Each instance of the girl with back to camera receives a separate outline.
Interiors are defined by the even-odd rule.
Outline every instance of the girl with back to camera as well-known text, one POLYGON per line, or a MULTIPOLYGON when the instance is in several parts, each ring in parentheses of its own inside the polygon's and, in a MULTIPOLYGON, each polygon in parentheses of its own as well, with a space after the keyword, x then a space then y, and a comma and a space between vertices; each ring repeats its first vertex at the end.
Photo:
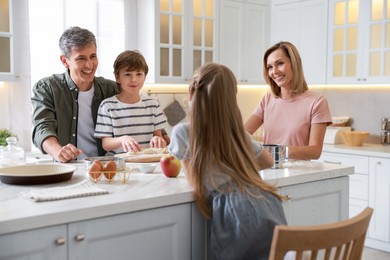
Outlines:
POLYGON ((266 94, 262 99, 251 116, 245 124, 245 128, 251 135, 260 127, 264 124, 264 144, 279 144, 289 148, 285 150, 285 156, 290 159, 305 160, 318 159, 321 155, 326 128, 332 121, 331 115, 326 98, 322 95, 309 90, 304 77, 302 62, 297 48, 289 42, 279 42, 268 49, 265 53, 263 59, 263 76, 265 80, 270 87, 271 92, 266 94))
POLYGON ((263 181, 259 174, 259 170, 273 166, 273 160, 270 154, 257 142, 253 140, 244 128, 241 114, 236 100, 237 88, 237 82, 232 72, 226 66, 214 63, 210 63, 202 66, 194 76, 189 88, 190 118, 189 123, 182 123, 174 127, 171 134, 171 142, 168 148, 171 154, 180 159, 190 183, 194 188, 195 197, 199 210, 208 220, 209 259, 268 259, 274 226, 280 224, 287 224, 282 206, 283 197, 278 192, 276 188, 263 181))

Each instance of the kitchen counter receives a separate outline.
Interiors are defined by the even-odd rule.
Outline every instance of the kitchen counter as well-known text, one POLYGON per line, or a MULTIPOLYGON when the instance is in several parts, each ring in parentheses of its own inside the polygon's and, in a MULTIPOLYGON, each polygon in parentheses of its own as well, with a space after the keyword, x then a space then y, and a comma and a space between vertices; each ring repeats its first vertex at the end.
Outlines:
MULTIPOLYGON (((82 163, 72 163, 77 169, 71 180, 61 183, 47 185, 25 186, 8 185, 0 183, 0 235, 20 231, 73 222, 157 208, 173 205, 193 202, 192 188, 188 183, 183 172, 176 178, 168 178, 163 175, 160 168, 156 169, 156 173, 148 174, 133 171, 127 184, 95 184, 102 188, 108 190, 110 194, 46 202, 36 202, 23 196, 23 192, 35 189, 69 185, 82 181, 86 178, 82 163)), ((353 167, 316 162, 300 161, 287 162, 284 169, 268 169, 261 172, 261 176, 267 181, 281 187, 324 180, 346 176, 353 173, 353 167)))
POLYGON ((345 153, 357 155, 369 156, 373 156, 386 158, 390 158, 390 145, 373 144, 365 143, 364 142, 363 146, 348 146, 344 144, 337 144, 333 145, 329 144, 324 144, 323 148, 323 152, 341 153, 345 153))

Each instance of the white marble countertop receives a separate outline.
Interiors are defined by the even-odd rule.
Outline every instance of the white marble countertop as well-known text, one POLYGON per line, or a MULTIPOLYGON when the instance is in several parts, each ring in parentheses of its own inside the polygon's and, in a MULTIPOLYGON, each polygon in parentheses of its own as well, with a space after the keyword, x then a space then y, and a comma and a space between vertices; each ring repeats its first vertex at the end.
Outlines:
MULTIPOLYGON (((116 183, 97 183, 98 187, 108 190, 110 194, 70 199, 44 202, 37 202, 24 196, 23 193, 33 189, 38 189, 71 185, 86 179, 83 163, 72 163, 77 169, 71 180, 57 184, 26 186, 12 185, 0 183, 0 235, 8 233, 49 226, 69 223, 84 220, 138 211, 178 204, 193 202, 192 188, 188 183, 183 172, 176 178, 166 178, 158 166, 154 173, 147 174, 136 171, 132 172, 128 183, 124 184, 116 183)), ((353 173, 353 167, 316 162, 300 161, 286 163, 284 169, 268 169, 261 172, 261 176, 267 181, 274 183, 279 187, 349 175, 353 173)))
POLYGON ((371 156, 387 158, 390 158, 390 145, 372 144, 364 143, 363 146, 348 146, 344 144, 338 144, 334 145, 328 144, 324 144, 323 148, 323 152, 342 153, 346 153, 356 155, 371 156))

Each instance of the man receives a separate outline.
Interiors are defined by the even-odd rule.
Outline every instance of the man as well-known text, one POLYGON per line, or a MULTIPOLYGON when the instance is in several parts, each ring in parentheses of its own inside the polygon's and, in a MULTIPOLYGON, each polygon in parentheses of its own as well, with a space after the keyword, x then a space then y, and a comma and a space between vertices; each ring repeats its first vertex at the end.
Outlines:
POLYGON ((91 156, 100 156, 105 154, 101 144, 101 140, 93 138, 98 108, 102 100, 117 94, 119 90, 116 82, 99 77, 94 77, 98 64, 96 39, 92 32, 78 27, 71 27, 64 32, 60 38, 59 45, 61 52, 60 60, 67 70, 62 74, 57 74, 41 79, 34 85, 32 101, 33 109, 33 128, 32 137, 34 145, 44 153, 51 155, 57 162, 66 162, 91 156))

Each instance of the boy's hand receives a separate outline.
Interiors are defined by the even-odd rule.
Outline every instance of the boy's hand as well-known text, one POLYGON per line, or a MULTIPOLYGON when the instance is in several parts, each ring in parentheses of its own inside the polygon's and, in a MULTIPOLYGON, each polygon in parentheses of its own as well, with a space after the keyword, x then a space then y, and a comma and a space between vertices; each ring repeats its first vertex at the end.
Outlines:
POLYGON ((163 148, 167 146, 167 143, 166 142, 162 137, 158 136, 153 136, 150 142, 150 147, 155 148, 163 148))

